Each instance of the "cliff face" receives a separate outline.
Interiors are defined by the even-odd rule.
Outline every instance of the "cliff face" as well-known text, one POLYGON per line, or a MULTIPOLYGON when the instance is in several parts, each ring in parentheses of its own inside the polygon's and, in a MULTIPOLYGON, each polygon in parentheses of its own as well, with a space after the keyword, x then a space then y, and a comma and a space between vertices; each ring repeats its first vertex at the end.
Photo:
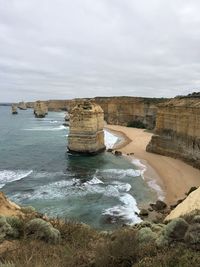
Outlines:
POLYGON ((12 105, 11 109, 13 110, 11 111, 13 115, 18 114, 17 107, 16 105, 12 105))
POLYGON ((155 132, 157 135, 153 136, 151 141, 147 147, 147 151, 182 159, 186 161, 195 167, 200 168, 200 98, 176 98, 160 105, 157 112, 157 116, 155 132))
POLYGON ((137 124, 139 121, 143 124, 145 128, 149 129, 153 129, 155 127, 157 108, 158 103, 164 101, 163 99, 134 97, 96 97, 95 99, 96 103, 100 105, 104 111, 104 116, 107 123, 111 124, 120 125, 124 126, 137 124))
POLYGON ((48 114, 48 108, 45 102, 41 101, 36 101, 34 104, 34 111, 35 117, 39 118, 43 118, 47 115, 45 114, 48 114))
POLYGON ((70 115, 70 129, 68 139, 68 145, 69 151, 74 152, 91 154, 95 154, 104 150, 105 149, 104 140, 104 134, 103 130, 104 124, 104 116, 103 111, 100 106, 95 103, 88 101, 83 101, 78 104, 71 110, 70 115))
POLYGON ((167 221, 177 218, 181 216, 183 216, 196 211, 199 210, 200 210, 200 186, 199 188, 190 194, 189 195, 185 200, 181 203, 173 210, 171 212, 165 219, 167 221))
MULTIPOLYGON (((97 97, 93 99, 85 99, 86 100, 93 100, 99 105, 100 105, 104 112, 104 119, 110 124, 121 125, 125 126, 140 122, 145 128, 149 129, 153 129, 155 126, 157 109, 157 105, 166 99, 151 98, 131 97, 97 97)), ((72 99, 73 100, 53 100, 45 101, 48 107, 48 111, 57 111, 66 110, 70 112, 75 105, 84 99, 72 99)), ((28 106, 31 106, 31 103, 28 103, 28 106)))
POLYGON ((22 110, 26 110, 27 108, 25 103, 24 102, 20 102, 18 105, 18 108, 22 110))

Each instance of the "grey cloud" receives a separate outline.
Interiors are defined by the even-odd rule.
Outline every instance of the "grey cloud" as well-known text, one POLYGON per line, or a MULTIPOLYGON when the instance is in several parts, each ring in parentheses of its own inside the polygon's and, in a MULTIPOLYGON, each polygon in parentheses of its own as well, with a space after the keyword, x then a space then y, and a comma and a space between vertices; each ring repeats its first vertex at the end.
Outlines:
POLYGON ((199 75, 200 71, 200 19, 199 14, 200 4, 198 0, 189 1, 185 0, 130 0, 103 0, 99 1, 87 0, 76 0, 72 1, 66 0, 0 0, 0 101, 11 101, 59 98, 88 97, 98 96, 123 95, 170 97, 179 94, 186 94, 193 90, 198 90, 200 83, 199 75))

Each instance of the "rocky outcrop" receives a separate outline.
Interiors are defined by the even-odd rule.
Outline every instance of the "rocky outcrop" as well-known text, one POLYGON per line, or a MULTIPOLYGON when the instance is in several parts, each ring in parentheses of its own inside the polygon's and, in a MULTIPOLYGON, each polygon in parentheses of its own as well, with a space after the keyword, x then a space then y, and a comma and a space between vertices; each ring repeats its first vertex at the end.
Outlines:
POLYGON ((104 115, 103 111, 101 107, 95 103, 90 101, 81 101, 71 110, 70 115, 70 129, 68 139, 68 148, 70 152, 74 152, 90 154, 96 154, 104 150, 105 150, 104 139, 104 134, 103 130, 104 124, 104 115))
POLYGON ((35 101, 34 107, 34 111, 35 117, 39 118, 43 118, 47 115, 45 114, 48 114, 48 108, 46 104, 42 101, 37 101, 36 103, 35 101))
POLYGON ((18 114, 17 107, 16 105, 12 105, 12 114, 14 115, 18 114))
POLYGON ((171 211, 171 213, 164 219, 167 221, 177 218, 181 216, 183 216, 187 215, 191 213, 196 213, 194 212, 199 211, 200 214, 200 186, 198 189, 189 194, 187 198, 180 203, 176 208, 171 211))
POLYGON ((20 215, 22 216, 23 214, 20 207, 16 204, 15 203, 10 201, 4 194, 3 192, 0 192, 0 215, 9 216, 20 216, 20 215))
POLYGON ((18 105, 18 108, 22 110, 26 110, 27 108, 25 103, 24 102, 20 102, 18 105))
POLYGON ((163 104, 159 105, 157 113, 156 126, 155 131, 156 135, 152 137, 152 139, 147 147, 147 151, 182 159, 195 167, 200 168, 200 98, 196 97, 195 98, 189 97, 182 98, 175 98, 163 104))

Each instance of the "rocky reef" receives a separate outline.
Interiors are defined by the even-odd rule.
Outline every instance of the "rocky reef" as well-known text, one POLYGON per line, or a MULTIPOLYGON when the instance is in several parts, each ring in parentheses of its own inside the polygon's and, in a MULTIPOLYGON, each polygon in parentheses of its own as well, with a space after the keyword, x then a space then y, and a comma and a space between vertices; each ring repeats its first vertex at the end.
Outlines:
POLYGON ((103 130, 104 124, 104 114, 102 108, 94 102, 88 101, 83 100, 72 109, 70 113, 70 129, 68 139, 68 148, 70 152, 74 152, 90 154, 96 154, 104 150, 105 150, 104 139, 104 134, 103 130))
POLYGON ((11 109, 13 109, 11 111, 13 115, 14 115, 18 114, 17 107, 16 105, 12 105, 11 109))
POLYGON ((48 114, 48 108, 45 102, 41 101, 36 101, 34 104, 34 111, 35 117, 39 118, 43 118, 47 115, 45 114, 48 114))
POLYGON ((195 167, 200 169, 200 97, 194 96, 193 98, 190 94, 190 97, 178 97, 159 105, 158 107, 156 123, 155 133, 147 147, 147 151, 182 159, 190 164, 195 167))

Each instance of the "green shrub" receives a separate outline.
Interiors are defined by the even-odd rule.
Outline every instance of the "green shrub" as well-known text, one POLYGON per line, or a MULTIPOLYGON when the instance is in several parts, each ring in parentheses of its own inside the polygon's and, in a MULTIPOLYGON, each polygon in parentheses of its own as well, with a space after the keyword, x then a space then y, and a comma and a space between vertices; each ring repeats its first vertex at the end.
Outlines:
POLYGON ((141 228, 138 232, 137 235, 138 241, 139 243, 143 243, 154 242, 155 241, 157 237, 156 233, 153 232, 150 228, 144 227, 145 228, 141 228))
POLYGON ((15 238, 19 236, 19 234, 18 230, 12 227, 9 223, 9 222, 5 216, 0 216, 0 242, 1 242, 7 237, 15 238))
POLYGON ((60 232, 51 225, 50 223, 38 218, 36 218, 26 223, 25 228, 25 232, 27 236, 30 236, 34 238, 35 239, 42 240, 52 244, 56 244, 60 242, 60 232))
POLYGON ((23 206, 25 207, 21 207, 21 211, 26 214, 35 212, 36 211, 34 207, 30 206, 23 206))

